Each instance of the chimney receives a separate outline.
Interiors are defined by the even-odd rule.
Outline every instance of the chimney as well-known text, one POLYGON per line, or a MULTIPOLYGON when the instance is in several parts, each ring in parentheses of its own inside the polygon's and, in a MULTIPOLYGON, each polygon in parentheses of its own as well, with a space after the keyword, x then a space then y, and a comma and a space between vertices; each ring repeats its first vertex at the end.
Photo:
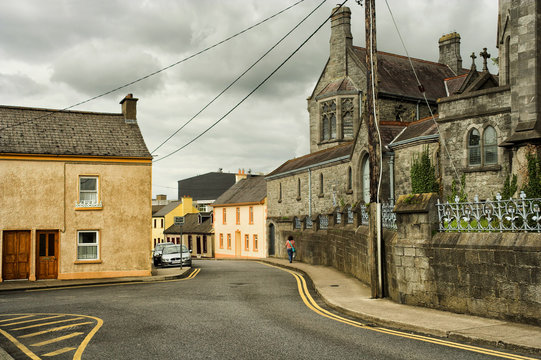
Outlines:
POLYGON ((160 194, 156 196, 156 199, 159 200, 167 200, 167 195, 163 194, 160 194))
POLYGON ((242 171, 239 167, 238 172, 235 176, 236 183, 243 179, 245 179, 247 178, 247 174, 245 174, 245 170, 243 168, 242 171))
POLYGON ((129 93, 125 97, 120 103, 122 106, 122 112, 124 116, 125 122, 129 124, 133 124, 137 123, 136 118, 136 103, 138 100, 137 98, 133 98, 133 94, 129 93))
POLYGON ((349 8, 343 6, 334 8, 331 14, 334 14, 331 19, 330 55, 330 60, 329 62, 332 73, 333 71, 332 77, 343 77, 347 75, 347 63, 346 59, 347 49, 352 47, 351 20, 351 12, 349 8))
POLYGON ((442 36, 439 40, 439 63, 447 65, 457 76, 461 72, 462 66, 462 59, 460 53, 460 35, 455 32, 442 36))

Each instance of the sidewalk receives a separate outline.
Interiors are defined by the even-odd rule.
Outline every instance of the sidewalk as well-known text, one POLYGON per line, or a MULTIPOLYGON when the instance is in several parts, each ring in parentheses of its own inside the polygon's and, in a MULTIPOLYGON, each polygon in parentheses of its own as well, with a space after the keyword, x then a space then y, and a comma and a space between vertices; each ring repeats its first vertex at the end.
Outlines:
POLYGON ((92 279, 68 280, 44 280, 32 281, 22 280, 8 281, 0 282, 0 293, 6 291, 28 290, 52 288, 69 287, 89 285, 114 284, 130 282, 144 282, 159 281, 177 279, 189 275, 187 272, 192 268, 188 267, 183 267, 182 272, 179 267, 163 268, 152 268, 152 276, 144 277, 122 277, 114 278, 92 279))
POLYGON ((454 313, 419 307, 399 304, 387 299, 372 299, 370 288, 351 276, 342 273, 331 267, 310 265, 299 262, 290 263, 285 259, 268 258, 262 261, 275 265, 303 272, 312 280, 315 289, 328 306, 341 312, 368 322, 383 326, 477 344, 491 345, 499 348, 521 350, 541 355, 541 327, 520 324, 504 321, 454 313))

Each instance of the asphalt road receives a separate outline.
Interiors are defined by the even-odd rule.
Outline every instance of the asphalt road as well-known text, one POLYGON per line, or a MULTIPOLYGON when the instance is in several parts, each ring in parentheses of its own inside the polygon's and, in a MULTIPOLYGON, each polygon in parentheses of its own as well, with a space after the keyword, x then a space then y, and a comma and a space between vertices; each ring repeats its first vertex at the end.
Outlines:
POLYGON ((405 335, 396 336, 375 328, 355 326, 317 313, 317 306, 304 301, 299 291, 297 278, 285 271, 256 262, 242 261, 195 261, 193 265, 201 271, 191 279, 152 283, 72 288, 31 292, 0 293, 0 345, 16 359, 40 358, 59 359, 73 359, 81 355, 85 359, 156 359, 160 358, 181 359, 427 359, 497 359, 489 354, 469 351, 459 344, 455 347, 440 345, 424 340, 412 339, 405 335), (43 331, 55 327, 53 332, 43 331))

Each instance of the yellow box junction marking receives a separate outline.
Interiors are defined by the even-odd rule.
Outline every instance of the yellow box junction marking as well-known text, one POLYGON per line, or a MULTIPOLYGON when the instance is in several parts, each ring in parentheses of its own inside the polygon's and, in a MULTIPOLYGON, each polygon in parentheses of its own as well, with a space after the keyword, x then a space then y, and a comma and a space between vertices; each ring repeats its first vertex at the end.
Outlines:
POLYGON ((261 262, 261 264, 288 272, 294 276, 296 280, 299 294, 305 305, 313 311, 322 316, 352 326, 368 330, 420 341, 448 347, 489 355, 501 358, 517 360, 537 360, 534 358, 501 352, 496 350, 492 350, 470 345, 461 344, 445 340, 393 330, 381 327, 375 327, 367 326, 360 322, 348 319, 332 313, 320 307, 311 296, 308 290, 306 282, 303 276, 291 270, 261 262))
MULTIPOLYGON (((86 325, 94 325, 81 342, 78 347, 66 346, 60 348, 42 355, 44 357, 50 357, 76 350, 73 359, 80 360, 83 352, 90 341, 103 324, 103 320, 95 317, 85 315, 63 314, 41 314, 0 314, 0 333, 4 336, 16 346, 31 359, 41 359, 38 355, 32 351, 18 339, 25 339, 40 335, 46 335, 53 334, 54 332, 86 325), (19 331, 42 326, 47 326, 64 322, 73 321, 78 321, 83 320, 92 320, 51 328, 28 334, 23 334, 19 336, 12 335, 7 331, 19 331), (68 317, 65 319, 49 322, 45 322, 17 328, 12 327, 24 323, 29 323, 42 321, 61 317, 68 317), (8 319, 1 319, 7 315, 8 319), (21 319, 28 319, 23 321, 16 321, 21 319), (11 326, 11 329, 6 329, 11 326)), ((28 346, 39 348, 43 346, 54 344, 85 334, 84 332, 72 332, 72 333, 31 344, 28 346)))

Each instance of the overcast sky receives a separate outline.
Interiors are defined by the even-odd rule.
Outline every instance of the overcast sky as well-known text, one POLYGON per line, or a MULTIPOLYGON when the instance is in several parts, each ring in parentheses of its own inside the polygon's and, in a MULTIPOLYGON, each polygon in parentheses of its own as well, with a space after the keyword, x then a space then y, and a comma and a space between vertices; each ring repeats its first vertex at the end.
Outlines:
MULTIPOLYGON (((0 2, 0 104, 62 109, 101 94, 165 67, 218 42, 299 1, 297 0, 18 0, 0 2)), ((309 153, 307 100, 328 58, 330 27, 328 22, 290 61, 253 95, 216 126, 194 143, 170 157, 153 164, 153 194, 167 194, 169 199, 176 199, 178 180, 214 171, 236 172, 239 168, 267 174, 288 159, 309 153)), ((119 101, 129 92, 138 98, 138 122, 148 147, 152 151, 203 107, 322 1, 305 0, 292 9, 228 42, 139 83, 79 106, 77 110, 120 112, 119 101)), ((484 46, 496 58, 497 0, 388 0, 411 57, 438 61, 438 38, 454 30, 462 35, 461 50, 464 67, 469 68, 471 52, 479 53, 484 46)), ((327 1, 309 19, 240 81, 153 155, 158 159, 184 145, 225 114, 266 77, 327 18, 338 1, 327 1)), ((378 50, 405 55, 384 0, 377 0, 377 18, 378 50)), ((364 8, 352 0, 345 4, 352 9, 353 45, 364 46, 364 8)))

